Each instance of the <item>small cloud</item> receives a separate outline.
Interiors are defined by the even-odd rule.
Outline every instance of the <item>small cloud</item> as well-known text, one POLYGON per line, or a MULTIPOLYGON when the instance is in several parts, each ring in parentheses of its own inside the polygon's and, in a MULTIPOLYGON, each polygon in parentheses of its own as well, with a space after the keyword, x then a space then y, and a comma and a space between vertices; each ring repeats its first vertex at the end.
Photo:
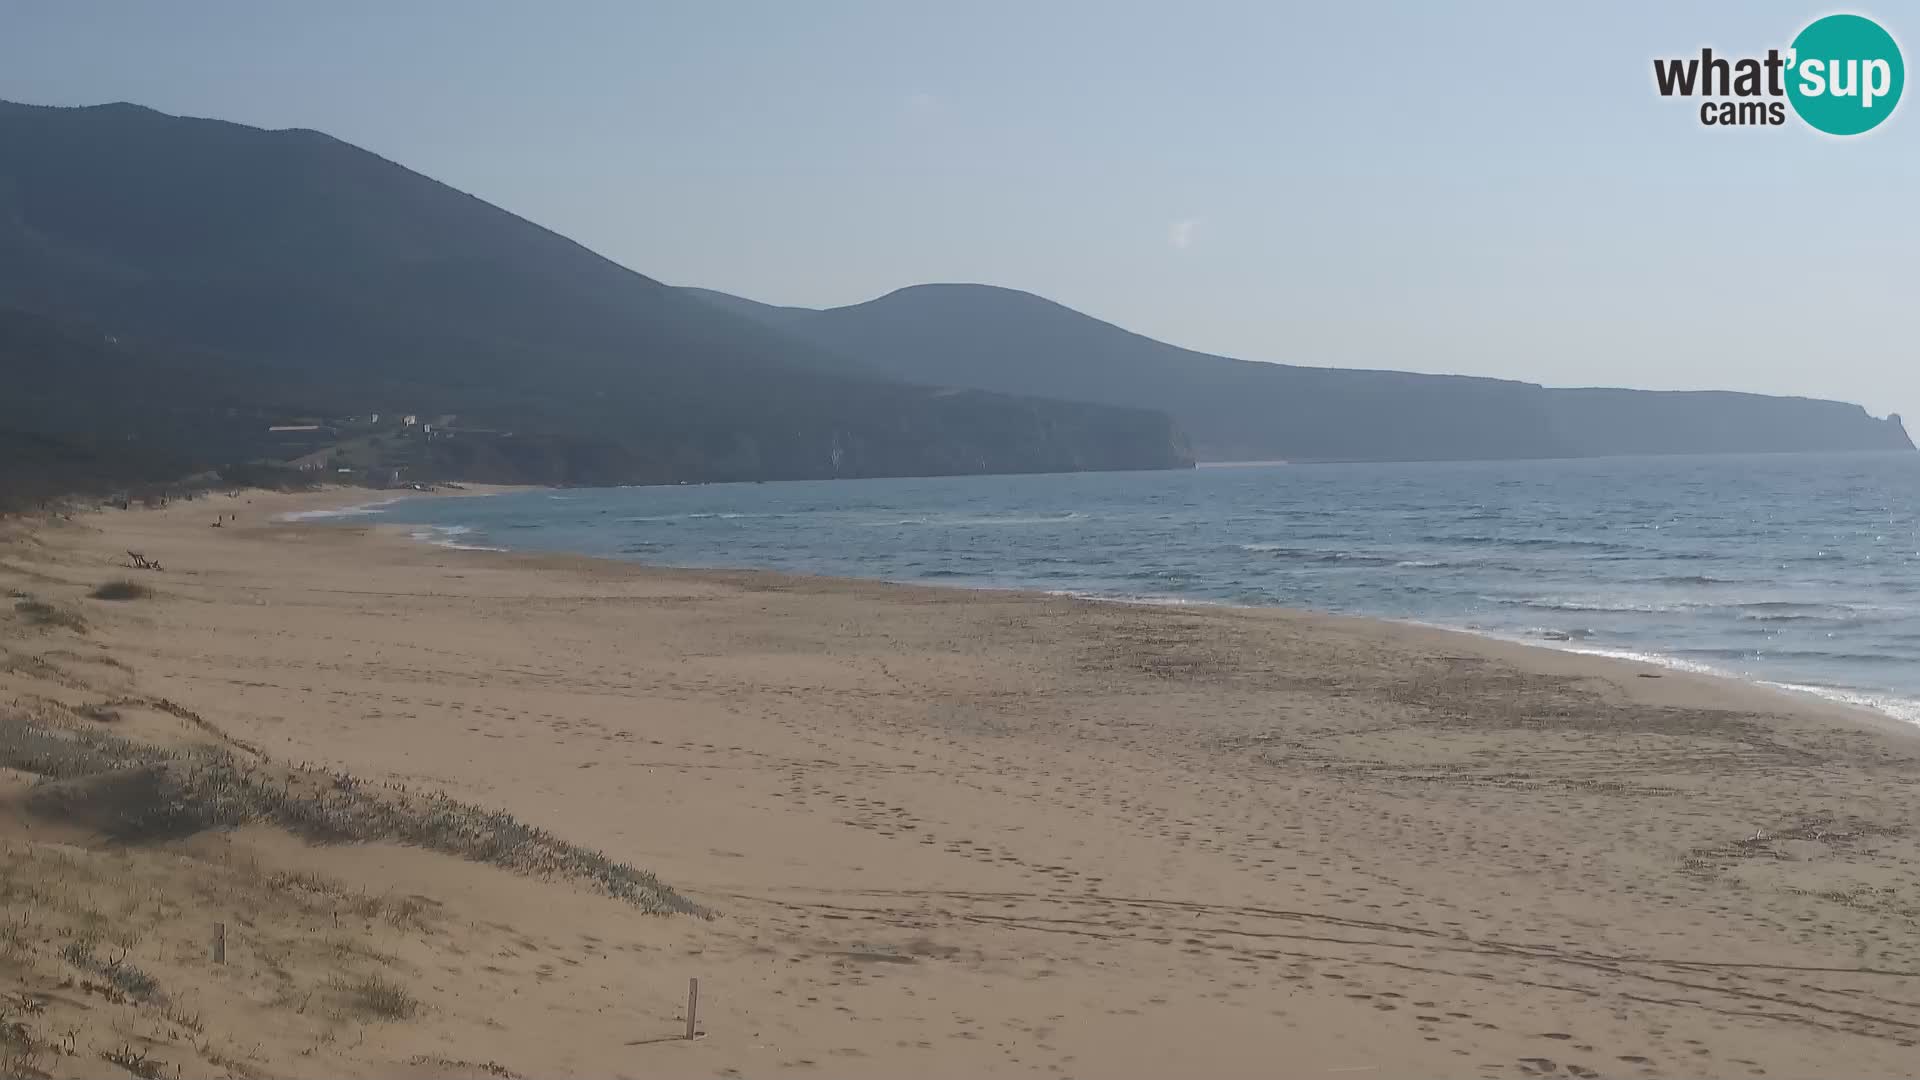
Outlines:
POLYGON ((1190 218, 1173 221, 1168 228, 1168 243, 1177 250, 1185 250, 1191 247, 1195 237, 1195 232, 1203 219, 1190 218))
POLYGON ((909 111, 920 112, 930 110, 939 103, 933 94, 922 91, 916 91, 906 96, 903 103, 909 111))

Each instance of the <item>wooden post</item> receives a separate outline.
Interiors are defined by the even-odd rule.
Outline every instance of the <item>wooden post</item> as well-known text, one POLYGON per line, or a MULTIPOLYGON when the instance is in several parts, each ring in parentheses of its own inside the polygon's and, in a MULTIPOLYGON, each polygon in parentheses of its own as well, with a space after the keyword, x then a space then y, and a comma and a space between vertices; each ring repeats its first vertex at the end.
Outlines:
POLYGON ((689 992, 687 1008, 686 1039, 693 1041, 696 1037, 696 1021, 698 1001, 698 978, 689 978, 689 992))
POLYGON ((213 963, 222 965, 226 964, 226 927, 224 922, 215 922, 213 926, 212 943, 211 949, 213 963))

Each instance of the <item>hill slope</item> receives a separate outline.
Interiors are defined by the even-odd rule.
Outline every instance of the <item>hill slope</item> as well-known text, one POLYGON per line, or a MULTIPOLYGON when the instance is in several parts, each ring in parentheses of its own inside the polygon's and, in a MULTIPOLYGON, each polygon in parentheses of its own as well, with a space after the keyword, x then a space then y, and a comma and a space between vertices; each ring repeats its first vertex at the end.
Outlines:
MULTIPOLYGON (((382 413, 456 414, 466 427, 494 433, 446 462, 501 479, 613 482, 1180 466, 1190 463, 1167 419, 1155 412, 932 390, 873 377, 847 358, 691 298, 497 208, 325 135, 174 117, 129 104, 65 110, 0 103, 0 306, 49 319, 58 338, 108 348, 107 362, 140 366, 161 355, 184 376, 144 386, 167 407, 190 409, 199 396, 183 386, 208 375, 285 414, 382 413)), ((36 341, 21 319, 0 320, 0 358, 18 396, 56 397, 77 382, 77 373, 21 357, 36 341)), ((117 412, 128 382, 112 378, 90 384, 117 412)))
POLYGON ((1649 453, 1912 449, 1898 417, 1878 421, 1854 404, 1745 394, 1549 389, 1530 383, 1471 377, 1304 367, 1252 362, 1186 350, 1126 331, 1031 294, 981 285, 927 285, 905 288, 866 303, 824 310, 770 306, 708 290, 687 290, 719 309, 745 315, 866 364, 869 368, 913 381, 1167 409, 1192 438, 1199 457, 1214 460, 1399 460, 1551 457, 1649 453))

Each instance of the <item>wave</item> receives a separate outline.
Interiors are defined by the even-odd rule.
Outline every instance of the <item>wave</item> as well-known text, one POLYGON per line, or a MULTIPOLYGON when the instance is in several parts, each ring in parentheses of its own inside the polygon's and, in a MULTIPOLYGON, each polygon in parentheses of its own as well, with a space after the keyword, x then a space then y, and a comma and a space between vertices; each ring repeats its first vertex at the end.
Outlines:
POLYGON ((1595 551, 1634 552, 1645 550, 1617 543, 1574 537, 1559 538, 1541 537, 1505 537, 1480 534, 1448 535, 1442 534, 1430 534, 1418 538, 1423 543, 1439 544, 1478 545, 1524 549, 1544 549, 1591 552, 1595 551))
POLYGON ((1920 699, 1829 686, 1755 679, 1736 671, 1670 653, 1577 643, 1577 639, 1561 640, 1557 638, 1520 638, 1471 625, 1465 626, 1421 622, 1416 624, 1470 632, 1479 636, 1522 644, 1543 645, 1567 652, 1642 663, 1677 671, 1811 695, 1875 712, 1909 723, 1920 725, 1920 699))
POLYGON ((948 517, 937 513, 925 516, 851 522, 855 527, 880 528, 910 526, 932 526, 944 528, 971 528, 1059 524, 1086 519, 1086 515, 1076 511, 1058 515, 1033 515, 948 517))
POLYGON ((1805 661, 1854 665, 1866 665, 1911 664, 1911 658, 1882 653, 1814 649, 1722 648, 1703 647, 1678 650, 1685 655, 1749 662, 1782 661, 1805 661))
POLYGON ((1533 598, 1487 597, 1489 601, 1505 606, 1548 611, 1641 614, 1671 614, 1690 612, 1757 623, 1783 623, 1806 622, 1849 623, 1872 622, 1881 609, 1845 604, 1790 601, 1764 601, 1741 603, 1722 603, 1700 600, 1614 600, 1602 598, 1533 598))
POLYGON ((989 515, 938 519, 934 523, 947 526, 968 527, 986 527, 1055 524, 1085 519, 1085 515, 1075 511, 1062 514, 1046 515, 1019 515, 1001 516, 989 515))
POLYGON ((1834 702, 1877 712, 1911 724, 1920 725, 1920 700, 1889 695, 1871 693, 1815 684, 1762 681, 1761 685, 1796 693, 1806 694, 1834 702))
POLYGON ((1401 565, 1404 561, 1394 557, 1368 553, 1296 548, 1283 545, 1262 543, 1238 544, 1240 550, 1255 554, 1267 555, 1274 558, 1316 563, 1338 563, 1359 566, 1388 566, 1401 565))
POLYGON ((401 501, 408 496, 396 496, 385 499, 346 507, 289 512, 278 515, 274 520, 281 522, 299 522, 374 515, 384 512, 385 508, 401 501))
POLYGON ((1563 651, 1643 663, 1689 673, 1738 680, 1740 675, 1702 663, 1663 653, 1597 646, 1566 646, 1563 651))
POLYGON ((1236 606, 1224 601, 1202 598, 1180 597, 1146 594, 1119 594, 1074 590, 1045 590, 1044 595, 1102 603, 1162 607, 1227 607, 1236 606))
POLYGON ((496 546, 462 543, 456 538, 474 533, 473 527, 462 525, 433 525, 410 532, 409 538, 416 541, 430 543, 436 546, 454 550, 473 551, 504 552, 509 549, 496 546))
POLYGON ((628 524, 671 524, 683 521, 729 520, 786 517, 785 513, 767 512, 758 513, 750 512, 731 512, 712 511, 657 515, 626 516, 614 519, 615 523, 628 524))
POLYGON ((1824 603, 1808 602, 1766 601, 1729 606, 1741 621, 1766 624, 1825 623, 1841 625, 1861 625, 1880 622, 1906 614, 1899 609, 1855 603, 1834 602, 1824 603))
POLYGON ((1502 598, 1489 598, 1499 604, 1533 610, 1564 612, 1661 614, 1704 609, 1713 606, 1689 602, 1644 602, 1593 600, 1564 600, 1540 598, 1524 599, 1502 598))

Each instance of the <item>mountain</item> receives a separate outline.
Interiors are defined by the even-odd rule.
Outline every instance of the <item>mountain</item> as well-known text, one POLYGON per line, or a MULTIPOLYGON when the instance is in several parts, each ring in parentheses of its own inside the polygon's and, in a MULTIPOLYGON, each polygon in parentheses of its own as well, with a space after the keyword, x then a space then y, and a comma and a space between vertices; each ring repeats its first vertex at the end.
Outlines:
POLYGON ((487 479, 591 483, 1184 467, 1192 458, 1162 411, 917 386, 663 285, 505 211, 324 134, 177 117, 126 104, 70 109, 0 103, 0 377, 0 423, 45 435, 138 440, 200 462, 239 451, 273 451, 267 426, 335 428, 337 418, 416 414, 441 420, 431 438, 420 424, 409 460, 419 471, 487 479))
POLYGON ((1138 335, 1025 292, 979 285, 939 284, 904 288, 866 303, 822 310, 768 305, 704 289, 686 290, 719 310, 745 315, 883 373, 914 382, 1166 409, 1188 434, 1202 460, 1423 460, 1569 457, 1628 454, 1913 449, 1898 416, 1875 420, 1856 404, 1736 393, 1544 388, 1536 384, 1474 377, 1303 367, 1241 360, 1191 351, 1138 335))

